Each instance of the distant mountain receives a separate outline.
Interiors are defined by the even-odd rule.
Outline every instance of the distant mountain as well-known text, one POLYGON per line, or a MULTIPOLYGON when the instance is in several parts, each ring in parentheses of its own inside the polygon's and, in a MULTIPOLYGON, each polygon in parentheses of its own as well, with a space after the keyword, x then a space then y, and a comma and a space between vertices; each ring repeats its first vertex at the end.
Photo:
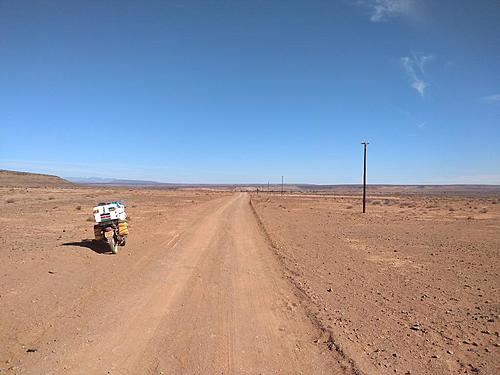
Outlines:
POLYGON ((66 179, 74 183, 83 184, 89 184, 94 185, 98 184, 109 185, 139 186, 147 186, 168 185, 172 185, 172 184, 156 182, 156 181, 141 180, 123 179, 106 178, 96 177, 66 177, 66 179))
POLYGON ((43 174, 6 170, 0 169, 0 186, 19 187, 49 187, 70 186, 74 185, 71 182, 54 175, 43 174))
POLYGON ((108 178, 90 177, 65 177, 65 179, 74 183, 83 183, 81 184, 90 183, 108 183, 112 181, 113 179, 108 178))
MULTIPOLYGON (((86 178, 78 177, 66 177, 69 181, 80 184, 107 186, 153 187, 162 188, 207 189, 215 189, 239 191, 256 191, 257 189, 262 192, 270 191, 275 192, 281 192, 281 184, 244 184, 214 184, 192 183, 164 183, 155 181, 143 180, 121 179, 93 177, 86 178)), ((368 194, 373 195, 396 194, 410 194, 455 195, 500 194, 500 185, 494 185, 410 185, 370 184, 367 187, 368 194)), ((320 185, 314 184, 297 184, 283 184, 284 192, 305 193, 313 192, 329 194, 360 194, 362 186, 357 184, 320 185)))

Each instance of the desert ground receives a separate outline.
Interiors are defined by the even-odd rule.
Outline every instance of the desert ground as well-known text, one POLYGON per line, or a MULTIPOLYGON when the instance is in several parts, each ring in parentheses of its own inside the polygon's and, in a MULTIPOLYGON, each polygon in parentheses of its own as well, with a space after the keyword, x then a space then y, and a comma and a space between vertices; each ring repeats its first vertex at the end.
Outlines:
POLYGON ((359 197, 347 194, 283 194, 184 189, 70 186, 0 187, 0 374, 334 374, 413 374, 498 373, 500 366, 499 332, 500 308, 500 195, 444 196, 404 194, 370 196, 367 214, 361 214, 359 197), (98 202, 119 199, 126 203, 130 229, 128 243, 114 256, 102 245, 92 241, 92 207, 98 202))
POLYGON ((360 372, 370 374, 404 373, 409 374, 445 374, 468 373, 498 374, 500 370, 499 330, 500 326, 500 196, 451 197, 418 195, 375 196, 369 199, 366 214, 361 213, 361 202, 358 196, 331 196, 318 194, 272 195, 253 195, 252 204, 292 284, 304 293, 304 305, 310 318, 331 335, 334 347, 355 365, 360 372))

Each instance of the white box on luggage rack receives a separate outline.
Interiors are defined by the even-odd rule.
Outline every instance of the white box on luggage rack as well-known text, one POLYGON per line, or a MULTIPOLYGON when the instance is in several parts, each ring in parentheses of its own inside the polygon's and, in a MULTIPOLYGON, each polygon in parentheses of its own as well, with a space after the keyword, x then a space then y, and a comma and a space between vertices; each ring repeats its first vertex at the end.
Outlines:
POLYGON ((100 223, 113 220, 126 220, 125 206, 120 202, 111 202, 109 203, 102 203, 97 206, 93 209, 94 218, 96 223, 100 223))

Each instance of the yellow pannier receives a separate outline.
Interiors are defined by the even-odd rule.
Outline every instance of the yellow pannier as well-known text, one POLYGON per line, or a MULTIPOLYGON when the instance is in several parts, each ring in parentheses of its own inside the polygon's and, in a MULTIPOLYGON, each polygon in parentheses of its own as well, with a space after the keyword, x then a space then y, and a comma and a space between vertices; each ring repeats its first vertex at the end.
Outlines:
POLYGON ((118 231, 120 236, 125 236, 129 234, 128 230, 128 226, 126 222, 119 222, 118 227, 118 231))

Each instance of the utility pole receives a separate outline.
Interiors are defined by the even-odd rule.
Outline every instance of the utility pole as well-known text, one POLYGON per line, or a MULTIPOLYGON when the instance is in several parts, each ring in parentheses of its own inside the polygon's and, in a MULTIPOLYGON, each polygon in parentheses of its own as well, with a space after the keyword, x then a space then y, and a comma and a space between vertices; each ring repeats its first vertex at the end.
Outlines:
POLYGON ((281 195, 283 195, 283 190, 284 192, 283 187, 283 177, 282 175, 281 188, 281 195))
POLYGON ((269 187, 269 182, 268 180, 267 188, 268 194, 270 190, 269 187))
POLYGON ((363 211, 361 212, 365 213, 366 211, 366 149, 369 142, 365 141, 360 144, 363 144, 363 157, 364 161, 363 166, 363 211))

